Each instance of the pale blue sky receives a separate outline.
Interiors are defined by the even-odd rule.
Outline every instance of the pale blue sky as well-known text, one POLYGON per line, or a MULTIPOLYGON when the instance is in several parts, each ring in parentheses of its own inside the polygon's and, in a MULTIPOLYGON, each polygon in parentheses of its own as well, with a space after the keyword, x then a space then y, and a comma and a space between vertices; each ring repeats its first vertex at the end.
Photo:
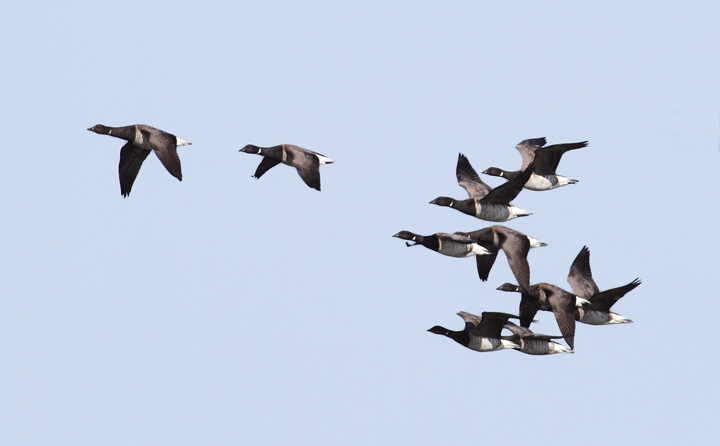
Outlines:
MULTIPOLYGON (((529 445, 708 444, 720 436, 714 317, 720 310, 717 288, 718 162, 720 155, 720 60, 718 56, 720 7, 711 1, 690 6, 647 2, 579 3, 401 2, 106 3, 77 1, 8 3, 0 17, 2 66, 0 131, 4 148, 0 170, 0 208, 2 212, 0 303, 0 443, 11 445, 319 445, 517 443, 529 445), (492 165, 514 171, 522 161, 513 146, 522 139, 544 136, 552 143, 589 140, 589 147, 565 154, 558 171, 581 182, 550 192, 523 191, 514 202, 535 215, 506 224, 550 244, 530 253, 531 282, 550 282, 567 289, 568 267, 583 245, 589 245, 594 276, 601 290, 623 285, 638 277, 644 282, 613 308, 636 323, 609 327, 577 326, 576 354, 534 357, 510 351, 480 354, 425 331, 436 324, 460 330, 458 312, 517 311, 518 297, 494 289, 513 277, 502 254, 485 284, 477 279, 473 260, 447 258, 423 249, 408 249, 391 235, 404 228, 421 234, 476 230, 491 224, 427 202, 440 195, 464 197, 454 175, 458 152, 466 154, 478 172, 492 165), (179 149, 185 179, 178 183, 150 154, 128 199, 121 198, 116 169, 122 141, 86 131, 98 122, 112 127, 145 122, 194 143, 179 149), (337 163, 321 167, 322 193, 306 187, 293 169, 280 165, 258 180, 250 178, 261 158, 237 152, 247 143, 266 146, 290 142, 327 155, 337 163)), ((536 332, 558 334, 552 314, 540 313, 536 332)), ((503 180, 482 176, 492 186, 503 180)))

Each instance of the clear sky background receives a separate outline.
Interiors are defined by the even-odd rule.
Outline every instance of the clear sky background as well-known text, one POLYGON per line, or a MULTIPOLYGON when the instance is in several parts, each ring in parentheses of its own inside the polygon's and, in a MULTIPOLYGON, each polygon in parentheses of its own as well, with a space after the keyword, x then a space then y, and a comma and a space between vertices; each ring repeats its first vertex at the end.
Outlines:
MULTIPOLYGON (((669 5, 652 2, 581 4, 574 2, 251 2, 8 2, 0 16, 2 67, 0 90, 0 210, 0 443, 8 445, 312 445, 485 444, 709 444, 720 436, 717 336, 714 325, 718 310, 718 245, 720 129, 720 6, 712 2, 669 5), (545 136, 550 144, 588 140, 589 147, 565 154, 557 171, 581 182, 550 192, 523 191, 513 203, 535 214, 506 224, 549 244, 530 253, 531 282, 549 282, 569 290, 566 278, 570 264, 584 244, 590 246, 593 274, 601 290, 620 286, 638 277, 644 282, 613 308, 636 323, 604 328, 578 324, 575 354, 534 357, 511 351, 477 353, 425 330, 439 324, 458 331, 463 325, 456 312, 517 311, 518 296, 494 290, 513 277, 502 253, 485 283, 478 281, 474 260, 448 258, 422 248, 409 249, 391 235, 403 229, 422 234, 476 230, 493 224, 427 203, 439 195, 465 198, 454 177, 457 155, 464 152, 478 172, 492 165, 514 171, 522 162, 513 145, 524 139, 545 136), (127 199, 121 198, 116 167, 123 141, 85 130, 98 122, 112 127, 144 122, 194 143, 178 150, 185 179, 178 183, 151 153, 127 199), (306 187, 293 168, 278 166, 257 181, 251 177, 262 158, 237 151, 248 143, 264 146, 291 143, 319 152, 337 161, 321 168, 322 193, 306 187)), ((559 334, 552 313, 539 313, 536 332, 559 334)), ((482 176, 493 187, 504 180, 482 176)))

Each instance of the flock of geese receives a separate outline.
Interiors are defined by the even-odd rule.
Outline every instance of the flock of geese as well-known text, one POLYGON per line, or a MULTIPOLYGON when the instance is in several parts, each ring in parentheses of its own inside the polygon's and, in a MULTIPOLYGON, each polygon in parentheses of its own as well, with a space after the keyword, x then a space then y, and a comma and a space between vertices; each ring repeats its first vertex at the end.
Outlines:
MULTIPOLYGON (((530 284, 530 271, 527 256, 530 249, 548 245, 543 242, 504 226, 496 225, 473 232, 439 233, 425 236, 403 230, 393 236, 405 240, 408 247, 420 245, 449 257, 475 257, 479 279, 486 281, 500 249, 504 252, 518 285, 505 283, 496 290, 521 293, 519 316, 496 312, 484 312, 479 316, 464 312, 457 313, 465 322, 464 330, 454 331, 441 326, 433 326, 427 331, 449 337, 467 348, 482 352, 510 349, 533 355, 542 355, 574 352, 575 321, 595 325, 628 323, 632 321, 609 310, 622 297, 641 283, 638 278, 626 285, 601 292, 592 277, 589 248, 583 247, 571 265, 567 280, 572 288, 572 293, 547 283, 530 284), (539 310, 553 312, 562 336, 551 336, 533 333, 529 328, 539 310), (553 339, 564 339, 569 349, 553 339), (502 336, 503 329, 509 330, 513 335, 502 336), (508 320, 519 319, 520 326, 508 320)), ((532 214, 511 204, 523 188, 536 191, 545 191, 578 182, 555 173, 560 160, 565 152, 587 146, 587 141, 546 146, 546 138, 522 140, 516 147, 522 157, 522 165, 519 171, 506 171, 493 166, 482 173, 508 179, 506 183, 494 189, 483 182, 464 155, 459 154, 456 170, 457 182, 467 191, 469 198, 464 200, 442 197, 435 198, 430 204, 450 207, 479 219, 495 222, 504 222, 532 214)))
MULTIPOLYGON (((190 145, 191 143, 171 134, 150 126, 141 124, 119 127, 110 127, 98 124, 87 130, 100 134, 116 137, 128 141, 121 149, 119 167, 119 174, 121 193, 124 197, 129 196, 134 182, 145 159, 153 151, 171 175, 182 181, 181 163, 177 151, 177 146, 190 145)), ((315 152, 294 145, 285 144, 266 148, 250 145, 245 146, 240 152, 262 155, 264 157, 253 176, 258 179, 270 169, 278 164, 282 163, 295 167, 303 180, 309 187, 320 191, 320 181, 319 166, 323 164, 331 164, 333 160, 315 152)))
MULTIPOLYGON (((519 316, 496 312, 484 312, 479 316, 464 312, 457 313, 466 322, 463 331, 453 331, 437 325, 427 331, 449 337, 467 348, 482 352, 506 349, 515 349, 531 355, 541 355, 574 352, 575 321, 593 325, 628 323, 632 321, 611 311, 611 307, 622 297, 641 283, 638 278, 626 285, 601 292, 592 277, 588 247, 583 247, 572 264, 567 279, 572 288, 572 293, 547 283, 530 284, 530 271, 527 256, 530 249, 548 245, 536 239, 504 226, 496 225, 473 232, 440 233, 424 236, 403 230, 393 236, 405 240, 408 247, 420 245, 449 257, 475 257, 479 278, 486 282, 499 251, 503 251, 518 285, 506 283, 496 289, 503 291, 521 293, 519 316), (533 333, 529 328, 538 310, 553 311, 562 336, 551 336, 533 333), (564 339, 570 349, 553 340, 564 339), (509 330, 513 335, 502 335, 503 328, 509 330), (519 326, 508 319, 519 319, 519 326)), ((442 196, 432 200, 431 204, 449 207, 482 220, 504 222, 532 214, 511 204, 523 188, 535 191, 546 191, 578 182, 555 173, 560 160, 565 152, 587 146, 587 141, 546 146, 546 138, 522 140, 516 147, 522 157, 522 167, 516 171, 506 171, 492 166, 482 173, 508 179, 506 183, 494 189, 482 181, 465 155, 459 154, 456 171, 457 182, 468 192, 469 198, 464 201, 442 196)), ((153 151, 171 175, 182 181, 181 163, 176 148, 191 143, 164 131, 142 124, 120 127, 110 127, 98 124, 87 130, 127 140, 120 153, 119 174, 121 194, 127 197, 145 159, 153 151)), ((240 152, 264 156, 253 176, 258 179, 270 169, 281 163, 294 167, 307 186, 320 191, 319 165, 334 163, 332 159, 298 146, 284 144, 271 147, 245 146, 240 152)))

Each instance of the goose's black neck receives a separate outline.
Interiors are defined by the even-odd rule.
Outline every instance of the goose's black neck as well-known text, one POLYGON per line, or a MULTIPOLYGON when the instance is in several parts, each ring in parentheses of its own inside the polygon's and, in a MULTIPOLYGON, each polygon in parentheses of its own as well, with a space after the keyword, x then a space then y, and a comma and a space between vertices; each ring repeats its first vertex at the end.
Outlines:
POLYGON ((110 127, 102 125, 97 125, 89 129, 94 132, 99 134, 103 134, 115 137, 129 141, 134 141, 136 136, 136 126, 132 125, 131 126, 117 127, 110 127))
POLYGON ((466 347, 470 344, 470 336, 468 330, 457 331, 447 330, 446 336, 454 340, 458 343, 466 347))
POLYGON ((451 203, 451 207, 464 213, 470 215, 475 215, 477 207, 474 199, 470 198, 471 199, 461 200, 459 201, 455 200, 451 203))
POLYGON ((439 251, 440 246, 439 245, 439 240, 437 235, 432 235, 430 236, 416 236, 416 241, 421 244, 427 248, 435 251, 439 251))
POLYGON ((511 180, 517 177, 522 171, 502 171, 502 175, 501 176, 506 179, 511 180))

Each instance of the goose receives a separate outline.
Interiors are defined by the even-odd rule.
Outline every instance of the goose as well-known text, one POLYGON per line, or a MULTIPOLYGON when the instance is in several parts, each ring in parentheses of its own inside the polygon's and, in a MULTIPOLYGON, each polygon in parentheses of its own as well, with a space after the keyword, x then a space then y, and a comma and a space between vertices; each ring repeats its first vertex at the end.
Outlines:
POLYGON ((561 353, 574 353, 574 351, 552 340, 553 339, 560 339, 564 336, 551 336, 534 333, 527 328, 519 326, 509 321, 503 326, 512 332, 513 336, 503 336, 502 339, 506 339, 519 345, 521 347, 517 350, 530 355, 547 355, 561 353))
POLYGON ((521 293, 520 312, 520 326, 529 328, 538 310, 551 311, 553 312, 561 332, 570 348, 574 350, 575 320, 574 315, 575 307, 589 303, 586 299, 574 295, 556 286, 545 283, 539 283, 523 289, 516 285, 505 283, 496 289, 501 291, 521 293))
POLYGON ((278 164, 282 163, 296 168, 300 176, 308 186, 319 191, 321 190, 319 166, 325 164, 330 164, 335 161, 318 153, 293 145, 285 144, 269 147, 260 147, 249 144, 239 151, 241 152, 260 155, 264 157, 258 166, 253 177, 258 179, 266 172, 278 164))
POLYGON ((641 284, 639 277, 626 285, 601 292, 592 277, 589 259, 590 254, 588 247, 584 246, 571 265, 567 280, 572 287, 573 293, 588 300, 589 304, 575 309, 575 319, 580 322, 592 325, 602 325, 626 323, 632 323, 632 320, 610 311, 611 307, 626 294, 641 284))
POLYGON ((527 289, 530 285, 529 281, 530 271, 527 256, 530 249, 547 246, 547 244, 536 239, 501 225, 495 225, 481 230, 465 233, 461 233, 490 251, 490 255, 477 257, 478 271, 482 281, 486 281, 498 253, 501 248, 506 256, 511 269, 520 286, 527 289))
POLYGON ((458 184, 466 190, 470 198, 465 200, 458 200, 447 197, 438 197, 429 203, 441 206, 451 207, 464 213, 486 221, 503 222, 519 217, 531 215, 529 212, 509 204, 520 192, 532 173, 532 169, 523 172, 515 178, 496 188, 492 189, 481 181, 475 170, 471 166, 468 160, 463 154, 459 154, 456 172, 458 184))
POLYGON ((453 234, 441 233, 425 236, 415 234, 409 231, 403 230, 392 236, 402 239, 407 240, 406 245, 409 247, 420 245, 444 255, 448 256, 461 258, 475 256, 479 274, 481 278, 484 270, 484 263, 480 258, 490 255, 491 251, 480 245, 469 237, 465 235, 458 233, 453 234))
POLYGON ((570 184, 574 184, 579 181, 556 174, 556 170, 562 156, 565 152, 588 146, 588 141, 552 145, 544 147, 546 143, 546 138, 525 139, 516 146, 522 157, 523 162, 520 171, 507 171, 494 167, 487 168, 483 173, 488 175, 497 176, 510 180, 516 177, 534 161, 535 165, 531 176, 524 186, 528 190, 541 191, 550 190, 570 184))
POLYGON ((504 313, 490 312, 482 312, 482 318, 465 312, 456 313, 465 320, 466 324, 465 328, 460 331, 453 331, 441 326, 434 326, 427 331, 448 337, 454 340, 460 344, 472 350, 483 352, 494 351, 511 348, 519 348, 519 345, 507 339, 501 339, 501 332, 509 318, 517 318, 517 316, 504 313))
POLYGON ((161 130, 147 125, 139 124, 121 127, 110 127, 98 124, 87 130, 100 134, 104 134, 128 141, 120 150, 119 175, 122 197, 128 197, 143 162, 152 150, 154 152, 171 175, 182 181, 181 164, 177 152, 177 146, 191 145, 191 143, 161 130))

